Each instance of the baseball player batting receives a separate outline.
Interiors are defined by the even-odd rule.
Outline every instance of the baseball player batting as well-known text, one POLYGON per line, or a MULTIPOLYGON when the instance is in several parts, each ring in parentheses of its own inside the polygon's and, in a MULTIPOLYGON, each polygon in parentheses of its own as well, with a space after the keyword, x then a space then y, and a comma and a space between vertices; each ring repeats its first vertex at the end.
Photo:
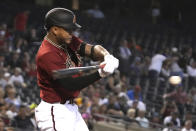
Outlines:
POLYGON ((36 56, 37 72, 37 82, 40 89, 40 96, 42 100, 38 106, 35 110, 35 115, 36 121, 40 130, 45 131, 88 131, 88 128, 80 114, 77 106, 74 102, 74 98, 78 96, 81 90, 89 85, 102 78, 107 76, 108 74, 112 74, 117 67, 118 69, 119 62, 116 58, 109 53, 106 49, 99 45, 94 46, 90 44, 86 43, 71 33, 75 30, 82 27, 76 23, 76 17, 73 12, 67 9, 63 8, 54 8, 48 12, 45 16, 45 26, 47 33, 40 47, 36 56), (101 61, 100 68, 93 72, 86 75, 70 77, 66 78, 62 77, 54 78, 53 76, 53 72, 63 69, 67 69, 81 66, 81 56, 87 56, 97 61, 101 61))

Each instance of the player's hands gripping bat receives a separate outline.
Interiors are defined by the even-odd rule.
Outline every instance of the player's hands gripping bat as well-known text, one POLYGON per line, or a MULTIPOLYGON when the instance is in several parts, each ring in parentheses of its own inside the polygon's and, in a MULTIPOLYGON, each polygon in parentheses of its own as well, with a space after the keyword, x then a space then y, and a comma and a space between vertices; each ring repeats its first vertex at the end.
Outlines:
POLYGON ((105 65, 104 68, 100 69, 102 68, 98 69, 98 71, 101 77, 105 77, 110 74, 113 74, 116 68, 117 69, 119 65, 119 60, 112 55, 106 55, 104 58, 104 62, 101 63, 101 65, 105 65))

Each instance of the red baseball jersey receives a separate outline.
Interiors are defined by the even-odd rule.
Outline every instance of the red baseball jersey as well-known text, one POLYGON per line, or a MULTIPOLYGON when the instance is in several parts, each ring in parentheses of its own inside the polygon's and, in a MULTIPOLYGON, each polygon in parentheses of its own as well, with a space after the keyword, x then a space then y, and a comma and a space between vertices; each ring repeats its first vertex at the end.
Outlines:
MULTIPOLYGON (((54 81, 52 77, 52 71, 54 70, 67 68, 74 67, 76 66, 69 56, 68 52, 62 49, 57 47, 46 39, 44 39, 39 49, 36 57, 37 71, 37 81, 38 85, 40 88, 40 98, 47 102, 52 103, 64 101, 66 99, 70 98, 74 98, 78 96, 80 91, 81 90, 73 91, 67 90, 66 87, 67 85, 64 85, 65 87, 63 87, 54 81)), ((68 45, 76 54, 79 49, 82 42, 80 39, 74 36, 73 35, 71 43, 68 45)))

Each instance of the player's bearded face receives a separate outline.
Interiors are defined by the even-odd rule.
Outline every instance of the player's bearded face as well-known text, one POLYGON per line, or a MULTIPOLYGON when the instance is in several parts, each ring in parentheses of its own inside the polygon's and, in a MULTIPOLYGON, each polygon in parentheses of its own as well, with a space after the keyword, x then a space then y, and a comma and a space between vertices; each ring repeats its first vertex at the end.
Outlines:
POLYGON ((70 44, 72 39, 72 33, 67 31, 64 29, 62 29, 61 32, 58 37, 58 43, 65 44, 70 44))
POLYGON ((70 38, 60 37, 58 39, 58 43, 62 45, 66 44, 70 44, 71 43, 71 39, 70 38))

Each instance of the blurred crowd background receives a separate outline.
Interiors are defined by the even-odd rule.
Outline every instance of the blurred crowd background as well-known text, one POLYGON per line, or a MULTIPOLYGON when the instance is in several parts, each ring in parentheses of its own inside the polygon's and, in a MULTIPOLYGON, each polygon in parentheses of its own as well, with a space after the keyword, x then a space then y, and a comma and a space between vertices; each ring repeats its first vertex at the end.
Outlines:
MULTIPOLYGON (((90 130, 93 130, 93 121, 104 121, 105 116, 112 118, 119 119, 143 128, 142 130, 149 129, 168 131, 180 130, 185 131, 193 131, 196 127, 196 39, 195 24, 196 20, 195 13, 195 7, 196 1, 192 0, 107 0, 68 0, 64 1, 60 0, 1 0, 0 7, 0 131, 10 131, 17 130, 25 131, 38 130, 34 118, 34 108, 40 103, 39 88, 36 83, 36 71, 35 56, 37 51, 46 32, 44 29, 44 16, 47 11, 54 7, 63 7, 73 10, 76 14, 78 22, 83 28, 72 33, 85 41, 92 44, 101 44, 120 60, 120 67, 114 74, 95 83, 82 91, 79 97, 74 100, 78 104, 83 117, 88 125, 90 130), (174 75, 180 76, 183 81, 177 85, 171 85, 168 81, 169 77, 174 75)), ((97 64, 87 58, 83 58, 83 66, 97 64)))

